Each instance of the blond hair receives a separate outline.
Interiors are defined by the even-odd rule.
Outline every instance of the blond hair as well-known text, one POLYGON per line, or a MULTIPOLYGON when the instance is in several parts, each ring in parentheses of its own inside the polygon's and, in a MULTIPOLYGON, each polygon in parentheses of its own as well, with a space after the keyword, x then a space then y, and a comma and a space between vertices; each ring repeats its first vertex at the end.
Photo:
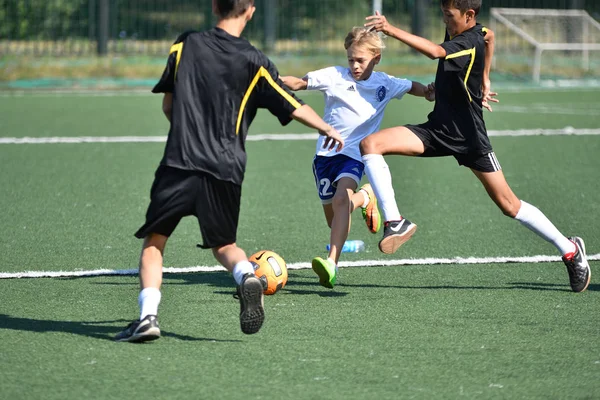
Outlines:
POLYGON ((374 30, 363 27, 354 27, 347 35, 344 42, 344 46, 346 50, 352 46, 358 46, 366 49, 375 55, 379 55, 385 47, 382 37, 374 30))

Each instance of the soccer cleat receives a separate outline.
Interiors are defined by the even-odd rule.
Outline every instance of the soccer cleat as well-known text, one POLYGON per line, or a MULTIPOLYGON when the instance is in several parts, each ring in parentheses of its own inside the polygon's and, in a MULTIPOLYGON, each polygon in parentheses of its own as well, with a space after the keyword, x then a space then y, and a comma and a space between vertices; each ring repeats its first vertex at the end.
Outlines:
POLYGON ((412 223, 404 218, 399 221, 385 221, 383 237, 379 243, 379 247, 380 251, 386 254, 392 254, 396 252, 398 248, 410 239, 417 229, 417 225, 412 223))
POLYGON ((337 266, 331 261, 329 259, 325 260, 320 257, 317 257, 312 260, 312 268, 315 273, 319 276, 319 280, 321 285, 327 288, 333 288, 336 282, 337 276, 337 266))
POLYGON ((360 188, 360 190, 364 190, 367 194, 369 198, 369 202, 367 206, 362 209, 362 215, 369 230, 374 234, 379 232, 382 223, 380 214, 377 205, 377 199, 372 188, 370 184, 367 183, 360 188))
POLYGON ((260 280, 253 274, 246 274, 243 278, 242 283, 238 286, 237 291, 240 303, 240 326, 243 333, 248 334, 253 334, 259 331, 265 319, 263 290, 263 286, 260 280))
POLYGON ((124 342, 144 342, 158 339, 161 335, 156 315, 148 315, 141 320, 137 320, 132 322, 121 332, 114 337, 115 341, 124 342))
POLYGON ((586 290, 590 281, 591 273, 589 265, 587 261, 584 241, 578 237, 569 237, 569 240, 575 244, 576 250, 572 253, 567 254, 562 257, 562 259, 567 268, 570 281, 570 285, 573 291, 578 293, 586 290))

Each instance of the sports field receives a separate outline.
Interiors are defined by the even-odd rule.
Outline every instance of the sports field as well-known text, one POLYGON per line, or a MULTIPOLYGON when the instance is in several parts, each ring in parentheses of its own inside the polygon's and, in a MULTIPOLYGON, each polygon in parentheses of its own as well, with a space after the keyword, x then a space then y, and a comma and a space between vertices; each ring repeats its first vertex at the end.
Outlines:
MULTIPOLYGON (((112 342, 112 337, 138 315, 136 271, 141 242, 132 235, 143 222, 154 172, 162 154, 168 124, 161 112, 161 97, 137 93, 36 93, 0 95, 0 228, 0 371, 0 398, 7 399, 441 399, 591 399, 600 397, 600 175, 600 90, 508 90, 500 93, 501 103, 485 116, 495 152, 515 193, 541 209, 565 234, 583 237, 591 260, 592 280, 586 293, 571 293, 566 270, 553 247, 498 211, 474 176, 451 159, 388 158, 401 212, 420 226, 415 236, 392 257, 377 251, 378 235, 371 235, 356 212, 349 238, 365 240, 366 252, 344 255, 336 289, 322 289, 309 267, 311 258, 324 255, 329 233, 312 180, 313 137, 307 129, 295 123, 282 128, 268 112, 258 114, 247 143, 248 165, 244 187, 238 244, 250 254, 262 249, 275 250, 290 264, 289 282, 282 291, 265 299, 266 321, 258 335, 246 336, 240 332, 233 278, 217 266, 210 252, 195 248, 200 239, 195 219, 184 219, 166 248, 163 300, 158 313, 164 338, 144 345, 112 342)), ((409 96, 389 105, 383 126, 423 122, 432 105, 409 96)), ((301 96, 321 113, 324 104, 318 94, 301 96)))

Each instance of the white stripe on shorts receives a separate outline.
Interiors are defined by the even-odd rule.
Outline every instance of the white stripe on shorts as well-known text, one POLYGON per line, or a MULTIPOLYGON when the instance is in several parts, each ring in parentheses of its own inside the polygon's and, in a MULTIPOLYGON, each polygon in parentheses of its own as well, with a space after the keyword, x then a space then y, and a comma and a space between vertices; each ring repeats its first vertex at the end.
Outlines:
POLYGON ((494 152, 491 152, 487 154, 494 168, 494 172, 501 170, 501 167, 496 157, 494 152))

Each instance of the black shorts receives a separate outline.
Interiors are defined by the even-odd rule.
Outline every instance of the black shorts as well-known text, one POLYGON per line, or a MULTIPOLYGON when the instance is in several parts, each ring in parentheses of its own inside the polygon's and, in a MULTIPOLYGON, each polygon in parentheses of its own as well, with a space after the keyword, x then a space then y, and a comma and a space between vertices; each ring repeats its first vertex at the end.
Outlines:
POLYGON ((483 154, 462 154, 455 151, 446 143, 438 139, 438 135, 436 135, 435 128, 428 123, 417 125, 405 125, 423 142, 425 150, 421 157, 434 157, 453 156, 459 164, 480 172, 495 172, 502 169, 493 151, 483 154))
POLYGON ((202 248, 212 248, 224 245, 235 243, 240 209, 241 191, 241 186, 230 182, 218 180, 210 175, 199 172, 182 170, 164 166, 160 166, 155 173, 155 179, 151 189, 151 200, 146 215, 146 222, 134 235, 139 238, 143 238, 152 233, 170 236, 182 218, 191 215, 196 216, 199 222, 203 243, 202 248))

